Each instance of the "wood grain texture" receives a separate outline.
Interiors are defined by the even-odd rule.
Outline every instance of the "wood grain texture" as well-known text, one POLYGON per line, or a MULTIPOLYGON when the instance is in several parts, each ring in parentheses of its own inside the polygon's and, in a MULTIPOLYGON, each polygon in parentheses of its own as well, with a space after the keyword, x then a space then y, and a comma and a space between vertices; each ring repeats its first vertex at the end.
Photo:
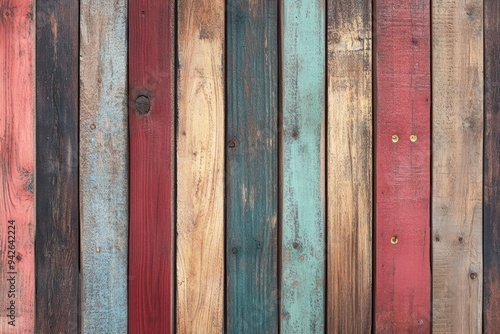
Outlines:
POLYGON ((0 333, 33 333, 35 318, 35 279, 34 248, 35 226, 34 191, 34 116, 34 94, 35 74, 34 70, 35 44, 34 2, 30 0, 0 0, 0 179, 0 326, 0 333))
POLYGON ((328 10, 328 19, 327 23, 328 71, 327 81, 328 85, 327 174, 328 221, 327 264, 327 333, 370 333, 372 325, 372 214, 373 197, 372 176, 373 178, 372 138, 372 0, 329 0, 327 4, 328 10))
POLYGON ((483 1, 435 0, 432 4, 432 35, 433 139, 432 230, 433 314, 433 333, 481 333, 482 304, 482 189, 483 123, 483 1))
POLYGON ((281 331, 285 333, 323 333, 325 328, 325 229, 324 176, 325 140, 324 136, 325 92, 325 4, 323 0, 283 0, 282 5, 282 53, 283 134, 282 139, 282 173, 281 178, 283 186, 281 257, 281 331))
POLYGON ((395 0, 377 0, 375 4, 377 41, 376 46, 376 98, 377 104, 376 123, 376 220, 375 323, 375 331, 381 333, 429 333, 431 325, 430 262, 430 148, 430 58, 430 0, 413 0, 402 2, 395 0))
POLYGON ((223 315, 224 309, 224 113, 224 0, 178 0, 178 92, 177 168, 177 333, 222 333, 224 325, 223 315))
POLYGON ((226 329, 227 333, 278 333, 278 276, 277 272, 278 202, 278 140, 277 129, 278 107, 278 3, 274 0, 232 0, 227 2, 226 16, 227 32, 227 109, 226 202, 226 329))
POLYGON ((485 55, 484 60, 485 73, 484 80, 485 98, 484 111, 485 115, 484 170, 484 190, 483 257, 484 264, 483 293, 484 298, 483 307, 483 327, 484 333, 496 333, 500 327, 500 259, 499 255, 500 247, 500 126, 500 65, 498 61, 500 54, 500 44, 498 40, 500 33, 500 2, 493 0, 484 0, 484 44, 485 55))
POLYGON ((36 75, 37 94, 36 99, 36 215, 37 222, 36 237, 36 328, 38 333, 78 333, 80 328, 79 318, 80 312, 79 260, 80 252, 79 244, 78 149, 78 92, 79 74, 78 70, 79 54, 79 1, 66 1, 64 4, 48 0, 39 0, 36 7, 37 42, 36 75))
POLYGON ((131 333, 171 333, 173 329, 173 222, 173 210, 174 110, 173 106, 174 94, 174 21, 175 1, 137 0, 129 0, 129 125, 130 147, 130 193, 129 292, 129 329, 131 333))
POLYGON ((127 2, 123 0, 108 2, 97 0, 81 0, 80 53, 80 170, 82 301, 82 332, 87 333, 127 333, 127 274, 128 212, 128 150, 126 93, 127 77, 126 67, 127 57, 126 25, 127 21, 127 2))

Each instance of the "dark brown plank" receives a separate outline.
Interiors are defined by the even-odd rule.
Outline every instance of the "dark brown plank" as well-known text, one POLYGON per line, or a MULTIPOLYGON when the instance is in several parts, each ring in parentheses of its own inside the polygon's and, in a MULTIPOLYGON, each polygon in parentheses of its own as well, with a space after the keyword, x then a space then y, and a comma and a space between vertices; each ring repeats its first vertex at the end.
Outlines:
POLYGON ((484 273, 483 284, 483 294, 484 298, 483 311, 483 319, 484 333, 496 333, 500 327, 500 202, 500 64, 498 60, 500 56, 500 2, 496 0, 484 0, 485 16, 484 42, 485 52, 485 77, 485 128, 484 157, 484 209, 483 232, 483 269, 484 273))
POLYGON ((78 183, 78 53, 79 1, 75 0, 61 2, 49 0, 37 0, 36 41, 37 52, 36 63, 36 84, 37 88, 36 103, 36 217, 37 221, 35 250, 36 262, 36 325, 38 333, 77 333, 79 329, 79 248, 78 183))

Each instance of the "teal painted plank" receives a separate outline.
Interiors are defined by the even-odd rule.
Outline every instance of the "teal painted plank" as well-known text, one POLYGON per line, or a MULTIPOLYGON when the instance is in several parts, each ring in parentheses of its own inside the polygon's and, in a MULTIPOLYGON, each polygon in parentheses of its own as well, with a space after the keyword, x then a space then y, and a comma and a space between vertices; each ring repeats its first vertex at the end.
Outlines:
POLYGON ((84 333, 127 333, 127 273, 128 211, 128 152, 126 88, 127 73, 126 69, 127 55, 126 32, 127 13, 126 0, 105 1, 95 0, 82 0, 80 6, 80 60, 80 177, 82 273, 82 325, 84 333))
POLYGON ((226 307, 227 312, 226 323, 228 333, 278 333, 278 327, 277 223, 278 191, 278 145, 277 127, 278 107, 278 58, 277 12, 278 6, 276 0, 228 0, 227 5, 227 102, 226 207, 227 227, 226 263, 227 275, 226 307))
POLYGON ((324 136, 325 90, 325 5, 323 0, 283 0, 282 27, 283 101, 283 170, 282 243, 281 328, 283 333, 323 333, 325 326, 325 297, 324 292, 325 282, 325 227, 324 182, 324 136))

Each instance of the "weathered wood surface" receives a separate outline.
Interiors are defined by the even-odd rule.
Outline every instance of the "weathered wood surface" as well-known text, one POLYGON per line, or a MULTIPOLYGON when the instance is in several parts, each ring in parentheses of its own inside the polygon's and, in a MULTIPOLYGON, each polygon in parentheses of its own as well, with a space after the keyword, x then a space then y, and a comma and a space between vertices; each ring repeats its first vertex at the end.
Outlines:
POLYGON ((131 333, 171 333, 173 326, 173 214, 174 106, 174 23, 175 1, 131 0, 129 6, 129 115, 130 155, 130 210, 129 277, 129 329, 131 333))
POLYGON ((500 45, 499 41, 500 31, 500 2, 493 0, 484 0, 484 22, 485 74, 484 81, 485 95, 485 109, 484 176, 484 198, 483 253, 484 265, 483 293, 484 299, 483 308, 483 325, 484 333, 496 333, 500 327, 500 215, 500 90, 500 65, 498 61, 500 54, 500 45))
POLYGON ((178 0, 178 86, 177 175, 177 333, 222 333, 224 325, 223 315, 224 309, 224 123, 224 0, 178 0))
POLYGON ((34 333, 35 313, 35 277, 34 248, 35 226, 34 191, 34 162, 35 158, 34 145, 34 131, 35 43, 34 2, 30 0, 20 0, 16 1, 0 0, 0 7, 0 187, 0 333, 34 333))
POLYGON ((327 4, 328 9, 327 34, 328 52, 328 78, 327 180, 328 216, 327 269, 327 333, 370 333, 372 325, 372 193, 372 132, 372 1, 362 0, 329 0, 327 4))
POLYGON ((227 104, 226 203, 226 268, 227 274, 226 307, 227 311, 226 328, 227 333, 278 333, 278 250, 277 246, 278 228, 278 136, 277 132, 278 100, 278 3, 274 0, 232 0, 227 3, 226 15, 227 35, 227 104))
POLYGON ((80 4, 80 137, 80 193, 82 293, 82 332, 87 333, 127 333, 127 281, 128 207, 128 150, 126 93, 127 81, 127 43, 126 38, 127 2, 123 0, 108 2, 97 0, 82 0, 80 4))
POLYGON ((433 333, 481 333, 482 304, 482 189, 483 121, 483 0, 471 0, 466 3, 456 0, 434 0, 432 4, 432 42, 433 132, 433 144, 432 148, 433 160, 432 232, 433 246, 432 250, 433 294, 433 333))
POLYGON ((285 333, 323 333, 325 328, 325 246, 324 158, 325 73, 325 4, 323 0, 285 0, 282 4, 282 67, 283 119, 282 156, 282 180, 283 188, 281 256, 281 331, 285 333))
POLYGON ((36 6, 37 46, 36 69, 36 83, 37 87, 36 102, 36 234, 36 333, 78 333, 80 329, 79 317, 80 313, 79 259, 80 254, 79 239, 78 156, 78 127, 79 117, 78 94, 79 74, 78 70, 79 54, 79 1, 67 1, 63 4, 49 0, 39 0, 36 6))
POLYGON ((376 127, 376 228, 375 331, 383 333, 429 333, 431 325, 430 260, 430 84, 430 0, 414 0, 403 2, 395 0, 377 0, 375 9, 377 38, 376 53, 376 98, 377 104, 376 127))

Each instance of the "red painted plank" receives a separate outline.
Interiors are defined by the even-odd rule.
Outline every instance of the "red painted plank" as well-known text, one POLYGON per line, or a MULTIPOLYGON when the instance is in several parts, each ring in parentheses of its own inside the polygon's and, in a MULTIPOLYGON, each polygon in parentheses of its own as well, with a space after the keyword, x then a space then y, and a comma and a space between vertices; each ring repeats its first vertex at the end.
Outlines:
POLYGON ((401 2, 397 0, 376 0, 376 94, 377 98, 376 131, 376 249, 375 332, 414 333, 430 333, 430 123, 430 0, 413 0, 401 2))
POLYGON ((34 0, 0 0, 0 333, 33 333, 35 317, 34 237, 35 231, 34 190, 34 89, 35 83, 34 60, 35 52, 34 0))
POLYGON ((129 0, 129 114, 130 160, 130 232, 129 255, 129 333, 172 333, 172 319, 173 199, 173 105, 174 5, 175 1, 137 0, 129 0))

